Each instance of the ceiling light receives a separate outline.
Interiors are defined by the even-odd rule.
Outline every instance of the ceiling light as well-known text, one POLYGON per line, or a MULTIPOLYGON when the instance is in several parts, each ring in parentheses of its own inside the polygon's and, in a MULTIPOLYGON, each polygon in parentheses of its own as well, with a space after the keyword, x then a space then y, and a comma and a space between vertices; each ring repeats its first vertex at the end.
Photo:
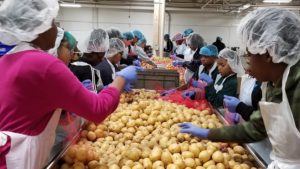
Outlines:
POLYGON ((81 4, 69 3, 61 3, 60 6, 63 7, 77 8, 80 8, 81 6, 81 4))
POLYGON ((248 4, 244 4, 246 5, 243 5, 242 9, 246 9, 250 7, 252 5, 248 4))
POLYGON ((293 0, 265 0, 262 2, 267 3, 289 3, 293 0))

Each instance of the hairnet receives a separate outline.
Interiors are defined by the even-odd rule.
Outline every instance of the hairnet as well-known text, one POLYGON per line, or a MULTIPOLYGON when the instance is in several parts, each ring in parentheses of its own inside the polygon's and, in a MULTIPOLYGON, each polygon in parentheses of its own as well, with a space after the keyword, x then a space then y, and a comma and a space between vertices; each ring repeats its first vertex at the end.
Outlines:
POLYGON ((201 48, 199 54, 202 55, 206 56, 217 57, 218 55, 218 50, 216 46, 212 45, 207 45, 209 46, 205 46, 201 48))
POLYGON ((170 35, 169 34, 165 34, 164 37, 164 39, 170 39, 170 35))
POLYGON ((178 33, 175 35, 174 36, 172 39, 172 41, 178 41, 183 39, 183 37, 181 33, 178 33))
POLYGON ((77 41, 73 35, 69 32, 64 32, 64 38, 63 39, 68 42, 69 49, 70 51, 74 51, 77 45, 77 41))
POLYGON ((17 0, 5 0, 0 7, 0 41, 5 44, 10 45, 14 45, 19 43, 23 41, 26 42, 30 42, 36 39, 38 35, 46 31, 51 28, 53 19, 56 17, 59 9, 59 6, 57 0, 21 0, 23 1, 17 0))
POLYGON ((124 32, 122 35, 123 38, 129 40, 135 39, 134 38, 134 36, 132 32, 124 32))
POLYGON ((48 50, 48 53, 56 57, 58 57, 57 49, 58 49, 60 45, 62 40, 63 40, 64 36, 64 30, 58 27, 57 28, 57 35, 55 43, 55 45, 52 49, 48 50))
POLYGON ((202 37, 198 34, 194 33, 190 34, 187 38, 187 44, 194 47, 199 48, 200 48, 204 46, 204 41, 202 37))
POLYGON ((190 28, 186 28, 188 29, 185 29, 183 33, 183 37, 187 37, 194 32, 194 30, 190 28))
POLYGON ((138 41, 137 44, 138 45, 140 45, 144 43, 145 45, 147 42, 146 38, 143 37, 143 38, 138 41))
POLYGON ((134 36, 135 37, 139 39, 141 39, 145 36, 142 34, 143 33, 138 30, 135 30, 132 32, 134 36))
POLYGON ((122 35, 119 29, 115 28, 111 28, 106 31, 109 37, 109 39, 113 38, 117 38, 122 39, 122 35))
POLYGON ((102 29, 96 29, 94 30, 93 30, 88 38, 88 39, 85 44, 85 49, 84 53, 88 53, 97 52, 97 53, 102 52, 107 52, 107 51, 109 47, 109 38, 107 32, 102 29))
POLYGON ((113 38, 109 40, 109 48, 105 56, 107 58, 113 57, 115 55, 120 52, 123 52, 125 48, 125 45, 122 40, 121 40, 117 38, 113 38))
POLYGON ((226 48, 222 50, 221 50, 219 54, 219 57, 221 57, 227 60, 227 62, 232 70, 234 72, 240 75, 244 74, 244 69, 243 69, 241 61, 238 55, 235 51, 234 51, 230 49, 226 48))
POLYGON ((267 52, 271 55, 273 63, 278 63, 283 62, 289 64, 295 64, 299 60, 300 46, 300 23, 299 16, 287 10, 278 8, 260 8, 250 13, 241 20, 238 30, 239 35, 241 39, 241 44, 245 44, 243 49, 247 48, 248 51, 253 54, 263 54, 267 52))

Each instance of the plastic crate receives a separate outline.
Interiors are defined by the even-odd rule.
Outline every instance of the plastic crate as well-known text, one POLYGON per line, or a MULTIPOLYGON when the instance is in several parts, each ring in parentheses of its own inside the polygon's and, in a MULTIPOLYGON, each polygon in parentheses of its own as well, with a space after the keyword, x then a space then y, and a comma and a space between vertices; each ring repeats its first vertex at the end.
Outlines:
POLYGON ((140 72, 138 72, 138 80, 135 82, 134 87, 136 89, 144 88, 147 89, 162 89, 160 88, 167 89, 174 88, 179 86, 179 74, 176 70, 156 69, 145 69, 144 71, 140 72))

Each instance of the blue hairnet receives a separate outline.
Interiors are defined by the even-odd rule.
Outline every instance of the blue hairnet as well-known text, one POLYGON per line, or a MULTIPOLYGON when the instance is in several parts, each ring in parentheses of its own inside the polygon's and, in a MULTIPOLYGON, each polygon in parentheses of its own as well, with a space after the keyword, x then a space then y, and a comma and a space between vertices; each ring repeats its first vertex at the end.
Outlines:
POLYGON ((141 39, 145 36, 142 34, 143 33, 138 30, 135 30, 132 32, 134 36, 135 37, 139 39, 141 39))
POLYGON ((144 43, 145 45, 147 42, 146 38, 143 37, 143 38, 138 41, 137 44, 138 45, 140 45, 144 43))
POLYGON ((217 57, 218 55, 218 50, 216 46, 212 45, 207 45, 209 46, 205 46, 201 48, 199 54, 202 55, 206 56, 217 57))
POLYGON ((135 39, 134 38, 134 36, 132 32, 124 32, 122 35, 123 38, 129 40, 135 39))
POLYGON ((194 32, 194 30, 190 28, 186 28, 188 29, 185 29, 182 35, 184 36, 182 37, 187 37, 188 36, 194 32))

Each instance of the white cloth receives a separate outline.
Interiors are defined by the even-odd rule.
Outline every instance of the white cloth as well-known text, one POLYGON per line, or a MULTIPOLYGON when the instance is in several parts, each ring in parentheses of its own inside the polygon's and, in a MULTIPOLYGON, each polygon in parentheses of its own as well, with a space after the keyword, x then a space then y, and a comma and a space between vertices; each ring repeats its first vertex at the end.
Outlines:
POLYGON ((285 89, 288 76, 290 68, 290 65, 285 71, 283 76, 282 83, 282 103, 277 103, 262 101, 259 103, 261 112, 267 133, 273 148, 271 155, 272 163, 268 167, 268 169, 300 169, 300 133, 296 127, 292 112, 287 97, 285 89))
POLYGON ((187 61, 191 61, 192 60, 194 55, 196 51, 192 51, 191 48, 187 47, 185 51, 184 52, 184 60, 187 61))
POLYGON ((89 66, 91 70, 91 72, 93 87, 94 92, 96 92, 102 88, 103 88, 103 83, 101 78, 100 71, 94 68, 89 64, 85 62, 79 61, 71 63, 72 65, 79 66, 89 66), (96 81, 96 76, 98 77, 98 81, 96 81))
POLYGON ((111 62, 110 62, 108 58, 107 61, 109 64, 113 72, 112 77, 113 81, 114 80, 116 76, 116 72, 115 68, 111 62))
POLYGON ((55 130, 57 126, 61 112, 61 109, 57 109, 53 114, 45 129, 37 136, 30 136, 22 134, 10 132, 6 131, 0 132, 1 137, 0 138, 0 142, 4 143, 6 139, 8 135, 11 139, 11 145, 10 150, 6 156, 7 169, 39 169, 43 168, 49 155, 55 139, 55 130))
MULTIPOLYGON (((213 78, 212 77, 212 73, 216 68, 217 70, 217 63, 215 62, 209 71, 209 75, 208 73, 209 77, 213 78)), ((200 77, 200 75, 203 71, 205 67, 202 65, 200 65, 199 68, 198 77, 200 77)))
POLYGON ((176 50, 176 54, 179 55, 184 55, 184 51, 185 51, 187 47, 183 42, 181 45, 177 46, 176 50))
POLYGON ((217 84, 218 81, 222 78, 221 74, 218 74, 215 81, 214 87, 216 91, 216 93, 217 93, 223 89, 223 85, 227 78, 231 77, 232 76, 236 74, 230 74, 229 76, 225 77, 221 83, 222 84, 217 84))
POLYGON ((241 79, 240 93, 239 97, 240 101, 244 103, 249 106, 253 106, 252 103, 252 93, 254 88, 256 84, 256 79, 249 76, 249 75, 246 74, 242 76, 241 79))

